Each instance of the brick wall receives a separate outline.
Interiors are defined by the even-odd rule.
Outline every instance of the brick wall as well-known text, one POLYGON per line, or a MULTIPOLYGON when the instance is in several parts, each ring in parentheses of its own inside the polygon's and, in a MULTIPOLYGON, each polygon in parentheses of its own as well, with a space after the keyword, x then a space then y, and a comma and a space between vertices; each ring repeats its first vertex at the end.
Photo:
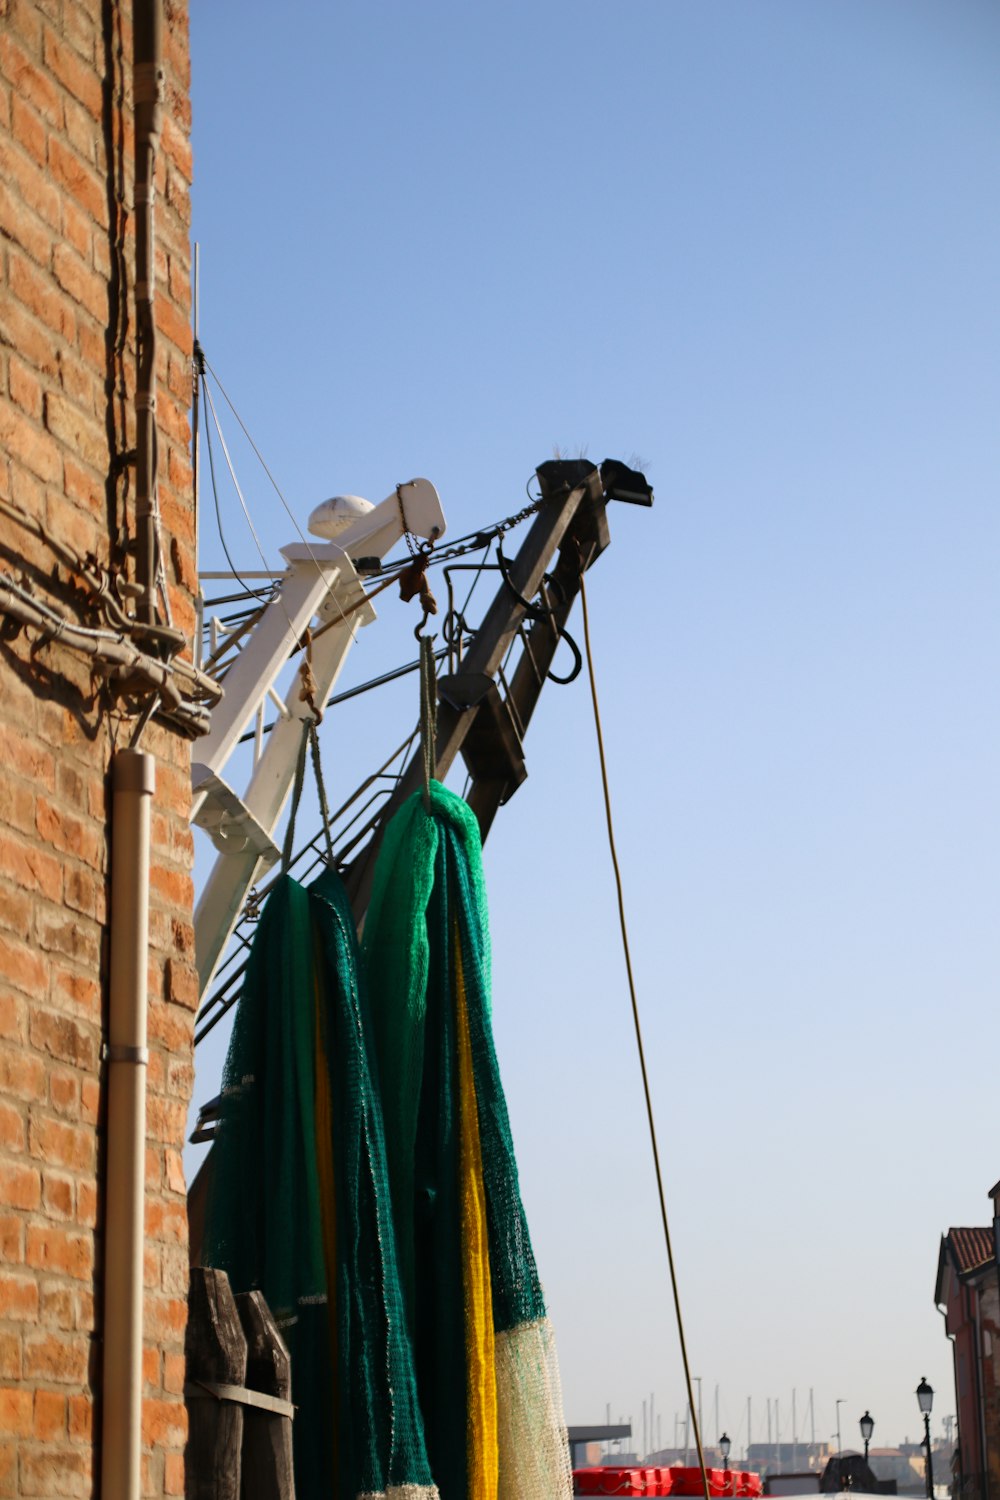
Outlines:
MULTIPOLYGON (((8 630, 0 610, 0 1496, 92 1495, 99 1492, 103 1112, 106 1081, 101 1056, 107 994, 109 763, 114 747, 129 743, 141 704, 113 698, 87 659, 32 629, 8 630)), ((47 542, 52 536, 122 579, 130 573, 125 544, 134 534, 134 486, 127 455, 134 438, 131 0, 0 0, 0 498, 29 522, 0 511, 0 570, 60 612, 89 626, 103 624, 96 601, 73 568, 57 561, 47 542)), ((151 1495, 183 1494, 183 1353, 187 1276, 185 1190, 180 1153, 192 1075, 194 980, 188 743, 154 721, 141 742, 157 759, 157 791, 153 801, 144 1356, 144 1491, 151 1495)), ((166 0, 167 101, 156 180, 159 485, 175 626, 193 627, 194 534, 189 461, 189 122, 187 0, 166 0)))

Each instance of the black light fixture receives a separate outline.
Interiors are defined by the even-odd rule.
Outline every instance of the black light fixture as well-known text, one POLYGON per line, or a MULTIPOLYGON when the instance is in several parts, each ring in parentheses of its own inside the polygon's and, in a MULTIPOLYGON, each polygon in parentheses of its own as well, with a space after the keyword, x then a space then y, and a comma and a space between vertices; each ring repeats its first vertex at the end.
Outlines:
POLYGON ((724 1466, 724 1471, 728 1485, 724 1482, 723 1489, 723 1494, 735 1494, 735 1475, 730 1478, 729 1459, 731 1447, 731 1441, 727 1433, 723 1432, 718 1440, 718 1447, 721 1454, 724 1466))
POLYGON ((927 1500, 933 1500, 933 1480, 932 1457, 930 1430, 930 1414, 932 1409, 934 1392, 926 1377, 922 1377, 916 1391, 919 1407, 924 1419, 925 1433, 924 1441, 926 1462, 925 1468, 927 1500))
POLYGON ((874 1420, 867 1409, 859 1421, 859 1425, 864 1445, 864 1454, 866 1465, 868 1461, 869 1446, 871 1439, 874 1426, 874 1420))

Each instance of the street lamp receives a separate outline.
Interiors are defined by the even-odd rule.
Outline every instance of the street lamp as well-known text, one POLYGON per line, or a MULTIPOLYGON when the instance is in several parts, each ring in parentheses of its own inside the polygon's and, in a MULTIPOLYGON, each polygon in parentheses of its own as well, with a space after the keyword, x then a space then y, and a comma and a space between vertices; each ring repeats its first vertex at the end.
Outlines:
POLYGON ((925 1433, 924 1443, 926 1458, 926 1490, 927 1500, 933 1500, 933 1480, 932 1457, 930 1429, 930 1415, 932 1408, 934 1391, 923 1376, 916 1391, 919 1407, 924 1419, 925 1433))
POLYGON ((731 1449, 731 1441, 727 1433, 724 1431, 718 1440, 718 1445, 723 1461, 725 1468, 725 1472, 728 1476, 729 1470, 729 1457, 731 1449))
POLYGON ((865 1463, 868 1464, 868 1456, 869 1448, 874 1426, 874 1420, 867 1409, 859 1422, 860 1430, 864 1445, 864 1453, 865 1463))

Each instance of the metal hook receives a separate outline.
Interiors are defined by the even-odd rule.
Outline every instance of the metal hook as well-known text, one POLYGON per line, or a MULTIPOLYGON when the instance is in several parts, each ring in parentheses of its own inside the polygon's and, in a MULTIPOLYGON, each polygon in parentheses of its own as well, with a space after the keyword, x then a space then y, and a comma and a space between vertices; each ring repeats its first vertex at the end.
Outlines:
POLYGON ((425 605, 422 617, 418 625, 414 627, 414 636, 417 641, 427 638, 432 643, 436 638, 436 633, 426 637, 424 635, 424 631, 427 621, 431 614, 437 611, 427 608, 425 605))

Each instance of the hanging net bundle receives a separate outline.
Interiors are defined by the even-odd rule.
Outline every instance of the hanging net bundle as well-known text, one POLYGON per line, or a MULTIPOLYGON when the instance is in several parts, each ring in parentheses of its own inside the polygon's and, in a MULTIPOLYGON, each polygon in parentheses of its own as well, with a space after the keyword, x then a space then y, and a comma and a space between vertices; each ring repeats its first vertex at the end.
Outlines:
POLYGON ((443 1500, 569 1500, 573 1489, 556 1358, 519 1190, 516 1164, 491 1027, 490 949, 479 831, 475 816, 463 800, 433 780, 402 807, 387 828, 378 861, 364 938, 380 1077, 400 1276, 430 1463, 443 1500))
POLYGON ((296 1489, 299 1500, 434 1500, 395 1253, 381 1111, 374 1065, 370 1019, 350 910, 339 877, 328 870, 307 890, 285 874, 272 889, 258 925, 228 1053, 207 1213, 204 1261, 227 1271, 234 1291, 261 1289, 290 1350, 296 1415, 293 1425, 296 1489))

